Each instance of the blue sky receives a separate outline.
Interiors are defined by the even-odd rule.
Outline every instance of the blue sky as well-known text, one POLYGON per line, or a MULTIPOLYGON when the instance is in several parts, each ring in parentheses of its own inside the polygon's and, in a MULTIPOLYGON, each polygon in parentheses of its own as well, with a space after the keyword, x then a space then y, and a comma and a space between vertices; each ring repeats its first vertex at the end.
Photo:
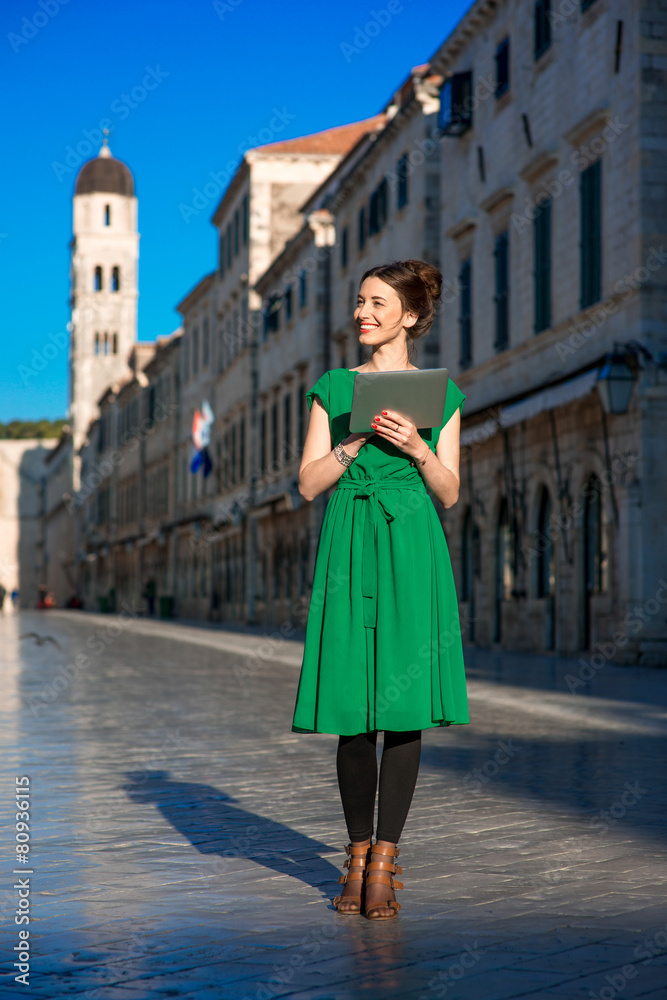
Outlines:
POLYGON ((468 0, 380 0, 376 5, 342 0, 333 7, 300 0, 287 5, 263 0, 179 0, 102 3, 78 0, 4 0, 1 12, 0 98, 5 142, 0 172, 3 196, 0 214, 0 269, 5 312, 0 421, 63 417, 67 408, 68 243, 71 237, 71 199, 78 166, 97 152, 96 134, 103 118, 111 118, 110 148, 133 169, 139 203, 139 340, 152 340, 178 327, 177 301, 215 264, 215 231, 210 222, 215 200, 186 222, 179 206, 192 204, 195 190, 240 157, 239 145, 264 128, 279 109, 286 121, 275 142, 368 117, 380 111, 413 66, 428 60, 471 4, 468 0), (125 100, 149 72, 156 83, 143 100, 125 100), (77 146, 92 139, 95 147, 78 162, 77 146))

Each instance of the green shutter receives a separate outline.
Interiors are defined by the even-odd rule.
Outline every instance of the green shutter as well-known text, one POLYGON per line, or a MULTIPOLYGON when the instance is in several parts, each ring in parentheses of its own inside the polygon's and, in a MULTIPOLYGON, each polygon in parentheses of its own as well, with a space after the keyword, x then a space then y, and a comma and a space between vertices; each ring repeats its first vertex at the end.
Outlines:
POLYGON ((551 325, 551 296, 550 292, 551 276, 551 262, 550 258, 551 242, 551 199, 547 199, 540 204, 539 211, 534 220, 534 294, 535 310, 534 331, 538 333, 551 325))
POLYGON ((598 160, 581 173, 580 191, 580 308, 583 309, 598 301, 601 294, 601 160, 598 160))

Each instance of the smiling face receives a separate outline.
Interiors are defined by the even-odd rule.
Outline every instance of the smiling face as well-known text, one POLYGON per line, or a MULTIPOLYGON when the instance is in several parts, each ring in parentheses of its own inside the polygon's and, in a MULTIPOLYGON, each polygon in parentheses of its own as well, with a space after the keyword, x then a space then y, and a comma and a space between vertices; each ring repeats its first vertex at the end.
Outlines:
POLYGON ((360 287, 354 317, 355 322, 360 332, 360 344, 376 346, 405 337, 405 329, 413 326, 419 317, 414 313, 404 311, 400 298, 392 286, 375 276, 366 278, 360 287))

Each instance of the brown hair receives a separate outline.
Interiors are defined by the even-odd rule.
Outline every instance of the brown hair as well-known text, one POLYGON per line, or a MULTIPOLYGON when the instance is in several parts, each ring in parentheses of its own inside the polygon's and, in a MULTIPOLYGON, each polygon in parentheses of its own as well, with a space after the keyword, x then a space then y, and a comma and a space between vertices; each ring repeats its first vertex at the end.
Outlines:
POLYGON ((360 284, 368 277, 377 277, 392 287, 397 293, 402 304, 404 312, 409 311, 418 314, 417 322, 410 328, 406 328, 409 359, 414 350, 414 342, 426 336, 430 329, 434 318, 436 304, 441 297, 442 277, 441 272, 433 265, 421 260, 410 259, 374 266, 363 273, 360 284))

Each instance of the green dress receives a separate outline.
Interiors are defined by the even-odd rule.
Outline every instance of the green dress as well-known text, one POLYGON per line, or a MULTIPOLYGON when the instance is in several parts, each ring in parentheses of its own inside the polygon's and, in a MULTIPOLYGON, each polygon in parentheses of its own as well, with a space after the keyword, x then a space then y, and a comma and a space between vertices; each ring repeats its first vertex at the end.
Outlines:
MULTIPOLYGON (((405 731, 469 723, 469 716, 457 596, 445 534, 422 475, 409 455, 376 434, 362 446, 355 461, 345 470, 328 500, 318 542, 302 663, 291 731, 350 735, 377 730, 405 731)), ((348 436, 355 372, 342 368, 326 371, 306 394, 310 411, 316 394, 328 413, 333 447, 348 436)), ((434 453, 441 429, 467 397, 449 379, 442 425, 418 431, 434 453)))

